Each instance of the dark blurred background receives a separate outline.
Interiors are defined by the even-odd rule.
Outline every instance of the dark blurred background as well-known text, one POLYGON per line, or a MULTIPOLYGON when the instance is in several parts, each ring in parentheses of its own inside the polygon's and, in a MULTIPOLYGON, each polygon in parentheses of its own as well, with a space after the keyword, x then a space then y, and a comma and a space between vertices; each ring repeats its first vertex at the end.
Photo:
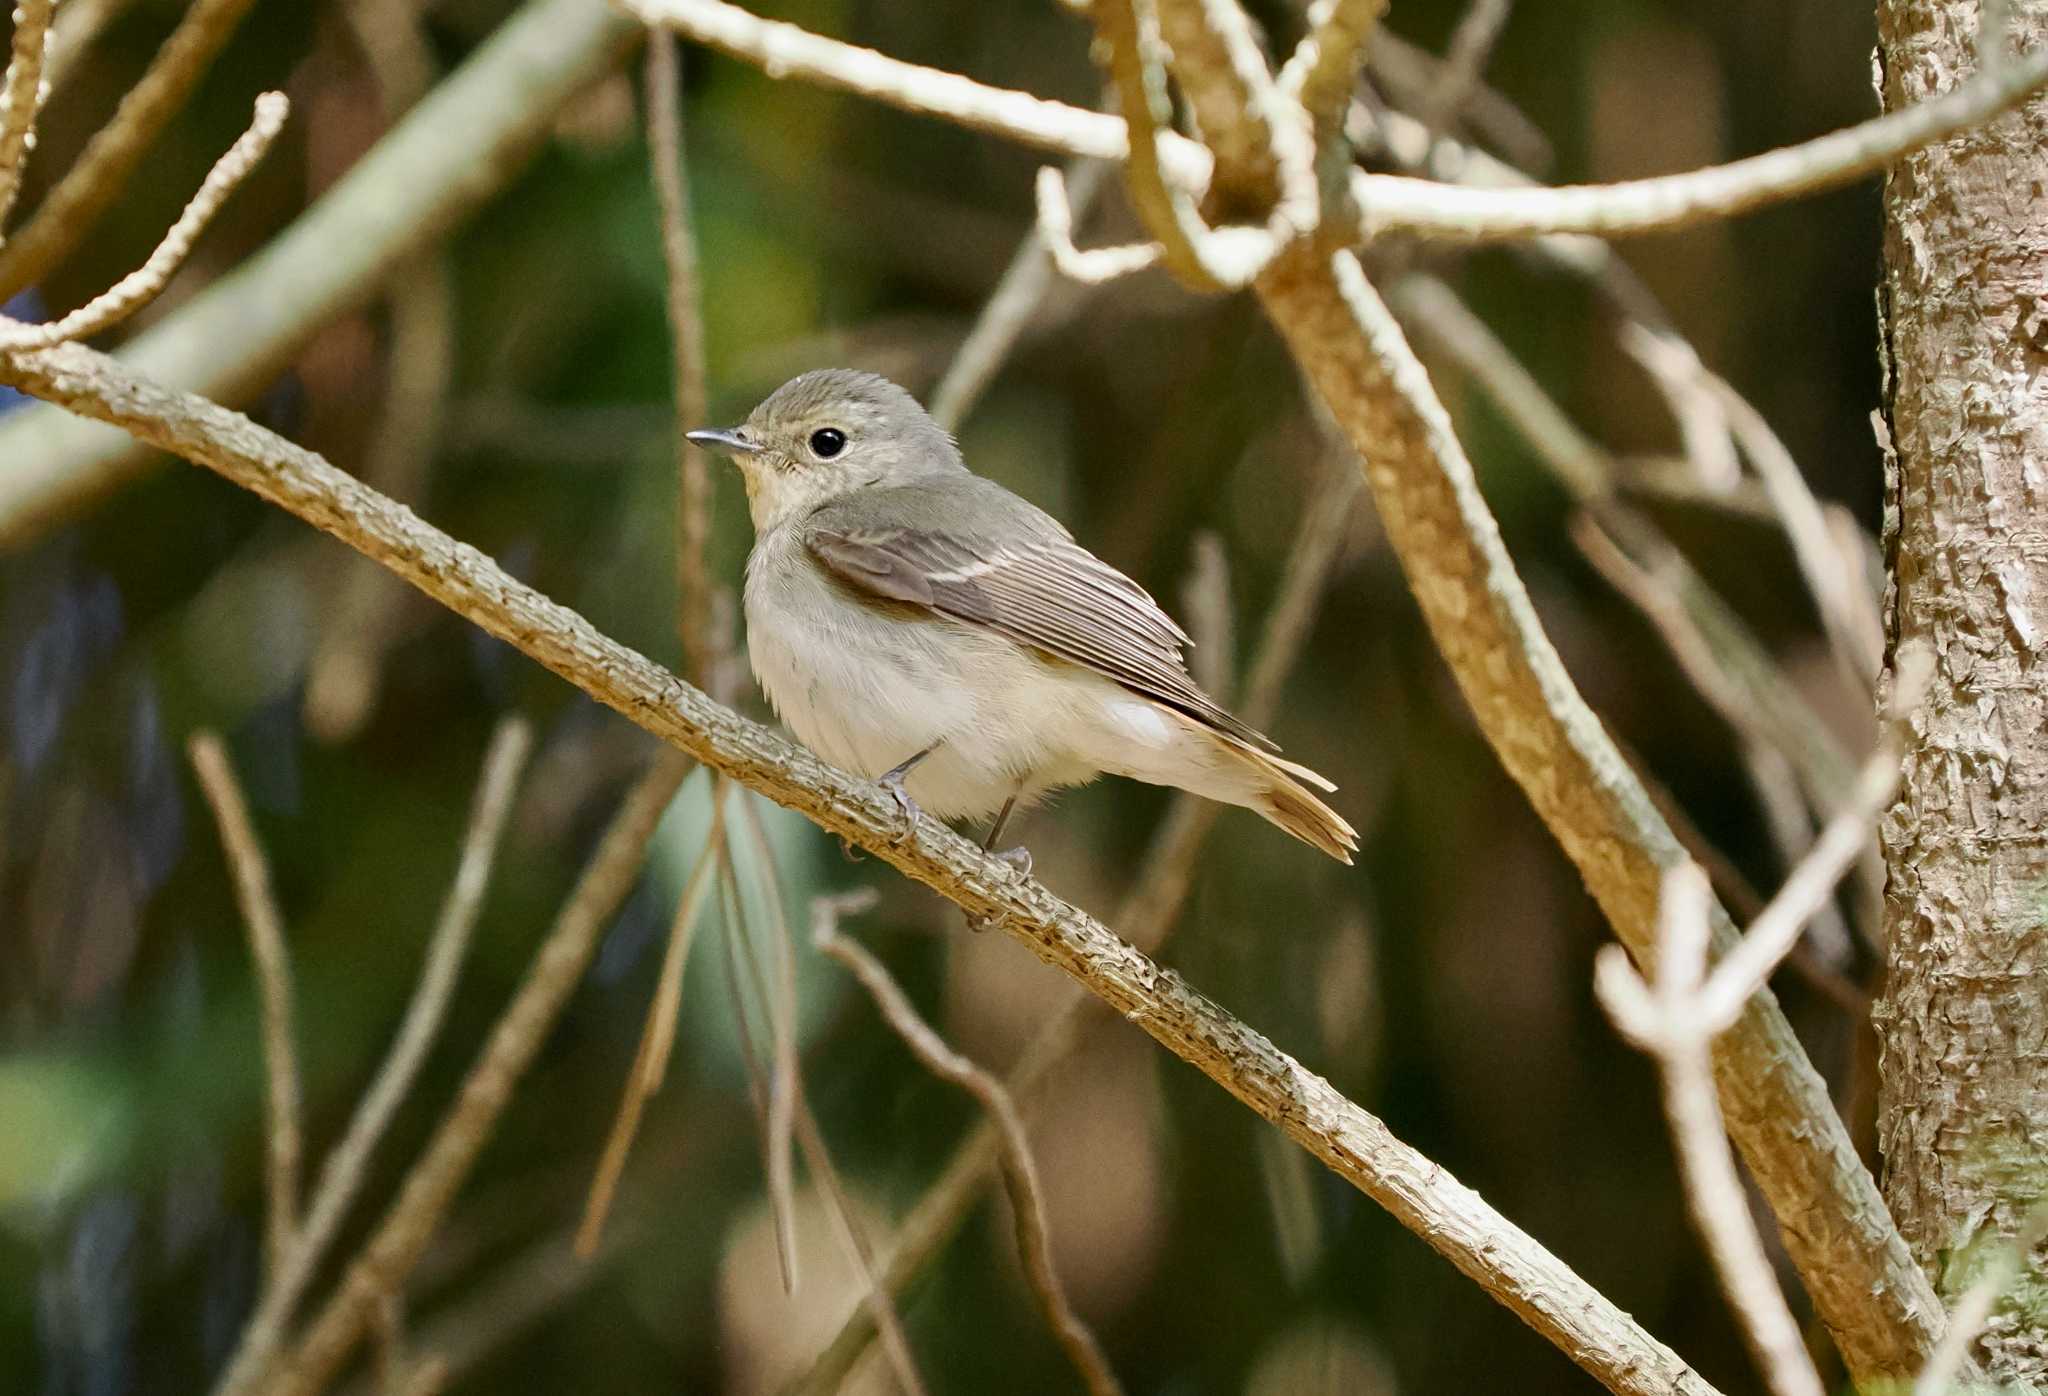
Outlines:
MULTIPOLYGON (((0 562, 0 1389, 60 1396, 201 1390, 221 1364, 255 1291, 261 1258, 262 1087, 248 955, 219 846, 181 750, 195 727, 221 729, 251 798, 289 927, 313 1158, 332 1142, 390 1037, 449 876, 485 741, 502 713, 529 715, 539 740, 449 1028, 342 1238, 358 1238, 447 1100, 650 742, 535 666, 422 600, 384 594, 368 689, 325 710, 308 677, 362 561, 211 475, 175 462, 0 562)), ((1602 919, 1469 720, 1364 501, 1273 735, 1331 778, 1365 848, 1344 870, 1236 810, 1222 816, 1165 959, 1450 1169, 1730 1391, 1755 1384, 1681 1206, 1651 1072, 1609 1029, 1588 988, 1602 919)), ((702 840, 708 795, 699 774, 664 825, 649 867, 409 1292, 414 1341, 461 1354, 457 1391, 773 1390, 833 1331, 855 1291, 807 1193, 801 1292, 781 1294, 716 935, 698 939, 669 1086, 652 1104, 605 1257, 576 1272, 532 1260, 574 1225, 650 1000, 670 906, 702 840)), ((1133 1391, 1587 1391, 1590 1380, 1373 1206, 1131 1028, 1105 1029, 1032 1117, 1063 1273, 1133 1391)), ((445 417, 414 496, 423 514, 630 645, 675 664, 671 343, 634 63, 578 101, 527 171, 445 245, 450 315, 445 417)), ((734 419, 795 370, 853 363, 928 393, 1029 225, 1034 153, 685 50, 686 117, 715 421, 734 419)), ((1201 533, 1221 539, 1240 654, 1249 651, 1325 456, 1283 350, 1248 298, 1194 299, 1157 273, 1086 291, 1063 285, 960 432, 970 463, 1040 503, 1178 610, 1201 533)), ((1854 4, 1575 0, 1516 8, 1486 74, 1554 146, 1547 180, 1598 180, 1680 169, 1795 140, 1870 115, 1870 18, 1854 4)), ((1628 247, 1624 252, 1698 349, 1775 423, 1819 492, 1877 523, 1874 185, 1628 247)), ((386 127, 379 83, 341 3, 258 4, 102 230, 38 292, 61 310, 139 261, 266 87, 293 95, 293 123, 152 316, 265 242, 386 127)), ((1781 872, 1732 740, 1647 627, 1577 555, 1566 495, 1455 369, 1436 373, 1544 620, 1591 703, 1707 836, 1767 888, 1781 872)), ((874 882, 882 907, 854 924, 959 1047, 1002 1066, 1058 1000, 1059 979, 1005 937, 967 935, 950 908, 780 812, 771 821, 793 916, 814 893, 874 882)), ((918 1069, 836 967, 801 949, 807 1087, 860 1206, 877 1218, 908 1208, 974 1116, 963 1096, 918 1069)), ((1669 413, 1579 284, 1494 251, 1436 263, 1589 431, 1619 452, 1674 452, 1669 413)), ((1097 94, 1085 22, 1042 0, 799 0, 774 14, 906 58, 1084 104, 1097 94)), ((1065 1390, 1072 1380, 1018 1281, 1003 1211, 986 1205, 904 1303, 910 1337, 934 1391, 1065 1390)), ((326 325, 249 410, 348 469, 362 468, 392 376, 393 314, 386 304, 326 325)), ((1666 506, 1659 517, 1861 747, 1864 716, 1837 691, 1781 535, 1721 509, 1666 506)), ((1161 791, 1113 782, 1068 795, 1021 826, 1050 887, 1108 916, 1166 805, 1161 791)), ((136 0, 53 95, 22 203, 29 208, 145 67, 183 7, 136 0)), ((424 4, 432 60, 452 68, 512 9, 500 0, 424 4)), ((1853 1024, 1795 980, 1784 994, 1822 1069, 1847 1072, 1853 1024)), ((751 537, 735 480, 718 479, 714 568, 734 584, 751 537)), ((1395 0, 1392 30, 1441 51, 1463 4, 1395 0)), ((1083 241, 1122 241, 1136 224, 1113 193, 1083 241)), ((1299 20, 1273 2, 1258 15, 1291 43, 1299 20)))

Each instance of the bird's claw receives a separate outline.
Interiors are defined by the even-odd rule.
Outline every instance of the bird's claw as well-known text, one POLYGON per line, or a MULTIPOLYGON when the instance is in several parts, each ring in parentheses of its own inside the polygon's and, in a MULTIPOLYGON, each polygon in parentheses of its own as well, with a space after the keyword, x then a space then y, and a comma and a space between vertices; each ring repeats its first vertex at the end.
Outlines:
MULTIPOLYGON (((1011 848, 993 852, 990 856, 1010 867, 1020 879, 1030 878, 1033 867, 1033 859, 1029 849, 1021 844, 1011 848)), ((978 934, 998 925, 998 919, 966 913, 965 918, 968 929, 978 934)))
POLYGON ((857 863, 865 860, 866 854, 848 839, 841 837, 838 841, 843 858, 850 863, 857 863))
POLYGON ((906 788, 903 776, 895 773, 883 775, 878 782, 896 803, 903 816, 903 828, 892 842, 900 845, 909 839, 914 831, 917 820, 922 811, 906 788))

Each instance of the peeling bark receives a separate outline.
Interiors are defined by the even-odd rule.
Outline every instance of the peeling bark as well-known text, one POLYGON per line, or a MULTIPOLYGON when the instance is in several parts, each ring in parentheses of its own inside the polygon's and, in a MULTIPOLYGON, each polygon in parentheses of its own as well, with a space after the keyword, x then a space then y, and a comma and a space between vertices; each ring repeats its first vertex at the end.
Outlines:
MULTIPOLYGON (((1875 1012, 1882 1045, 1881 1131, 1887 1200, 1917 1258, 1950 1304, 2009 1242, 2032 1203, 2048 1189, 2048 817, 2048 385, 2048 100, 2038 98, 1988 125, 1918 151, 1895 166, 1885 186, 1885 276, 1881 301, 1886 362, 1888 646, 1924 639, 1938 656, 1935 681, 1915 721, 1900 796, 1880 831, 1887 863, 1888 984, 1875 1012)), ((1971 0, 1880 0, 1877 84, 1888 110, 1949 90, 1974 71, 1978 5, 1971 0)), ((1996 1313, 1978 1349, 1990 1378, 2029 1388, 2048 1387, 2048 1304, 2038 1286, 2025 1286, 1996 1313)), ((2017 0, 2001 53, 2038 50, 2048 39, 2048 0, 2017 0)))

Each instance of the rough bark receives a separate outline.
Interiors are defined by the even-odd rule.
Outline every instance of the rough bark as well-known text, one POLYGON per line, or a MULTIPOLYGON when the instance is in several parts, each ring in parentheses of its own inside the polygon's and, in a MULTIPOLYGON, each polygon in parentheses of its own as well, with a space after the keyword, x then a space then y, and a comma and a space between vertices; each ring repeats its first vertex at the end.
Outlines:
MULTIPOLYGON (((1950 1303, 2005 1246, 2034 1201, 2048 1191, 2048 952, 2048 670, 2039 663, 2048 630, 2048 379, 2048 102, 2038 98, 1991 124, 1918 151, 1896 165, 1885 188, 1886 407, 1896 456, 1887 466, 1888 644, 1924 638, 1938 655, 1937 676, 1914 727, 1900 797, 1886 820, 1888 983, 1875 1013, 1882 1043, 1881 1131, 1888 1201, 1917 1258, 1950 1303)), ((1880 0, 1877 80, 1888 110, 1952 88, 1974 71, 1975 0, 1880 0)), ((2037 1278, 2003 1304, 1979 1346, 1989 1376, 2024 1388, 2048 1387, 2048 1291, 2037 1278)), ((2048 38, 2048 0, 2015 0, 2013 28, 1998 52, 2039 51, 2048 38)))

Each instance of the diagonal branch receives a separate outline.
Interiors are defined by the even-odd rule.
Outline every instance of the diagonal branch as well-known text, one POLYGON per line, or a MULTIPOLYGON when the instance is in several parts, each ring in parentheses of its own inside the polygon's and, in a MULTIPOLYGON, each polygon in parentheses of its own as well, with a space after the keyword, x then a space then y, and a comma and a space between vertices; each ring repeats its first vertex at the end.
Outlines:
MULTIPOLYGON (((1624 945, 1646 963, 1654 953, 1658 893, 1664 869, 1685 860, 1685 852, 1575 685, 1544 632, 1427 375, 1351 253, 1302 249, 1282 260, 1258 284, 1267 311, 1362 460, 1386 530, 1438 645, 1489 741, 1578 869, 1624 945)), ((1940 1330, 1941 1315, 1815 1071, 1773 998, 1752 998, 1739 1022, 1716 1043, 1715 1067, 1730 1131, 1783 1227, 1786 1245, 1858 1380, 1915 1371, 1940 1330)), ((1733 934, 1725 915, 1714 907, 1716 936, 1733 934)))
MULTIPOLYGON (((1712 1390, 1674 1355, 1563 1263, 1325 1081, 1086 915, 927 816, 905 828, 902 810, 880 787, 832 768, 654 665, 331 464, 217 405, 139 380, 103 354, 68 345, 0 359, 0 381, 134 432, 154 445, 186 455, 353 546, 682 751, 798 812, 938 891, 975 917, 1001 924, 1033 951, 1220 1085, 1373 1199, 1613 1391, 1663 1396, 1712 1390)), ((403 1272, 424 1246, 434 1218, 464 1176, 504 1098, 539 1044, 527 1036, 539 1016, 551 1017, 594 946, 595 932, 546 951, 547 984, 523 990, 403 1193, 304 1344, 283 1393, 304 1396, 330 1377, 359 1339, 378 1276, 403 1272)))

